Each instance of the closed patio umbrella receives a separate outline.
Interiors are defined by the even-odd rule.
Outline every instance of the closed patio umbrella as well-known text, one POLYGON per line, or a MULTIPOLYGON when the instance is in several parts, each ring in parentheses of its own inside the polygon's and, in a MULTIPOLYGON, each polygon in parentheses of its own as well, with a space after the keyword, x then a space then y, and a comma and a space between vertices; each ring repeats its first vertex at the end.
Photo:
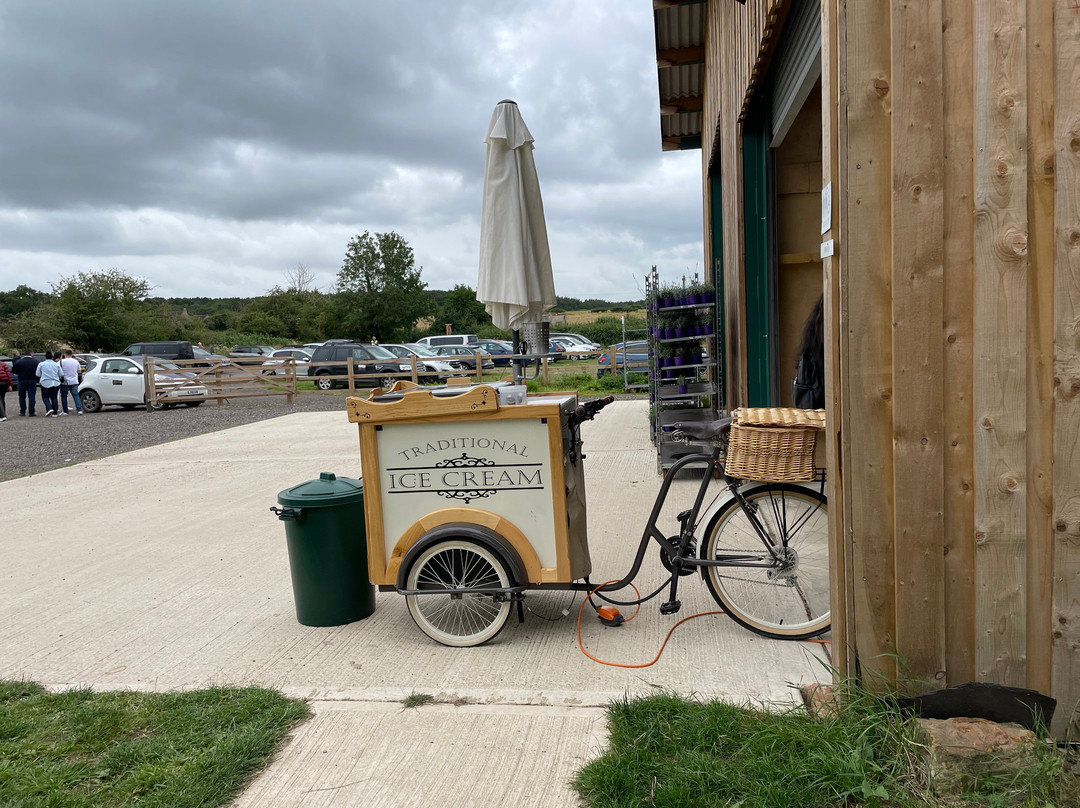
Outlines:
POLYGON ((520 327, 524 323, 541 321, 544 312, 553 307, 556 301, 546 227, 539 183, 533 158, 533 138, 523 120, 515 102, 504 99, 494 109, 485 139, 487 151, 483 194, 477 298, 483 302, 496 327, 514 331, 516 353, 520 327))

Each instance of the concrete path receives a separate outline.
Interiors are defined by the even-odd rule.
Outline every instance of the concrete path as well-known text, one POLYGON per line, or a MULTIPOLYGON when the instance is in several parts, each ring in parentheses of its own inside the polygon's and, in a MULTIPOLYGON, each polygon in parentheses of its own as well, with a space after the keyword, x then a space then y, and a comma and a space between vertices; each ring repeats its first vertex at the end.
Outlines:
MULTIPOLYGON (((493 642, 473 649, 452 649, 433 643, 413 625, 402 596, 380 592, 374 616, 336 628, 308 628, 295 622, 284 529, 270 511, 278 491, 327 472, 360 477, 358 430, 340 413, 299 413, 2 483, 0 498, 10 508, 35 508, 43 502, 81 504, 80 517, 59 530, 4 530, 0 544, 0 677, 29 677, 51 688, 87 684, 99 689, 185 690, 210 684, 263 684, 312 701, 315 714, 238 802, 239 806, 347 805, 390 806, 505 804, 541 807, 576 803, 566 780, 604 744, 603 706, 611 699, 662 688, 709 697, 788 702, 797 697, 790 685, 827 679, 821 646, 768 640, 742 629, 725 616, 702 617, 679 627, 657 665, 642 669, 613 668, 592 662, 577 650, 573 596, 562 592, 529 593, 525 624, 513 620, 493 642), (404 711, 399 701, 411 693, 433 694, 441 703, 404 711)), ((584 427, 593 581, 621 577, 627 570, 659 484, 644 402, 618 402, 584 427)), ((586 613, 581 634, 590 653, 613 662, 639 663, 651 661, 675 618, 661 616, 654 600, 625 628, 606 629, 586 613)), ((684 616, 717 608, 699 578, 689 577, 680 590, 684 616)), ((654 550, 637 581, 643 593, 665 580, 654 550)), ((673 495, 666 524, 674 532, 674 514, 689 503, 673 495)))

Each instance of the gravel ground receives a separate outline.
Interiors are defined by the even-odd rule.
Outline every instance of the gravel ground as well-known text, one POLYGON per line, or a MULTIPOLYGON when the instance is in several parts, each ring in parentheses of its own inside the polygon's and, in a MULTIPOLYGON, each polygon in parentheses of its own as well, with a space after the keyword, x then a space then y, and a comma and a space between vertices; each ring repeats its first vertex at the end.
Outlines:
POLYGON ((336 410, 345 411, 345 394, 302 393, 295 396, 291 407, 284 396, 234 400, 223 407, 209 400, 198 408, 178 407, 149 413, 143 408, 128 410, 108 406, 97 413, 78 416, 74 410, 66 417, 46 417, 39 397, 35 418, 19 417, 17 395, 9 392, 6 401, 8 420, 0 423, 0 482, 92 459, 100 458, 170 441, 298 412, 336 410))
MULTIPOLYGON (((0 423, 0 482, 89 460, 113 455, 157 444, 298 412, 340 410, 344 414, 346 393, 301 393, 296 395, 291 407, 284 396, 235 400, 220 408, 211 400, 196 408, 178 407, 149 413, 143 408, 128 410, 108 406, 97 413, 79 416, 73 411, 68 417, 46 418, 39 398, 35 418, 18 416, 18 395, 9 392, 6 398, 8 420, 0 423)), ((640 395, 616 395, 618 399, 637 399, 640 395)))

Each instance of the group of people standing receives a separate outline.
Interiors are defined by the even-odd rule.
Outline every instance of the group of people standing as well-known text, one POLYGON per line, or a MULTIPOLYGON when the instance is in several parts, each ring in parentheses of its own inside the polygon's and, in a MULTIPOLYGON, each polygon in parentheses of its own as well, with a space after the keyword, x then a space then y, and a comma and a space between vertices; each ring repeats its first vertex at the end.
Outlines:
POLYGON ((18 393, 20 416, 36 417, 37 391, 40 386, 42 400, 47 418, 69 415, 68 397, 69 393, 78 415, 84 414, 78 389, 80 370, 80 364, 70 349, 62 352, 46 352, 42 361, 30 353, 20 355, 15 351, 11 371, 5 363, 0 361, 0 421, 7 420, 5 396, 8 390, 15 386, 18 393))

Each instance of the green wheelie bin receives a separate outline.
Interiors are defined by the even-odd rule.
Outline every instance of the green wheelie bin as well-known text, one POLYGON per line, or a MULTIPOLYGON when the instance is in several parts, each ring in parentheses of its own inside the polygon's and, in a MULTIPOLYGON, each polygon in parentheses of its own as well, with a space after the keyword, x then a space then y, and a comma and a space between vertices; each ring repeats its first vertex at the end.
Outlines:
POLYGON ((277 501, 283 508, 270 508, 285 525, 296 614, 299 623, 309 626, 337 626, 369 617, 375 609, 375 593, 368 574, 362 481, 323 471, 318 479, 305 482, 280 492, 277 501))

